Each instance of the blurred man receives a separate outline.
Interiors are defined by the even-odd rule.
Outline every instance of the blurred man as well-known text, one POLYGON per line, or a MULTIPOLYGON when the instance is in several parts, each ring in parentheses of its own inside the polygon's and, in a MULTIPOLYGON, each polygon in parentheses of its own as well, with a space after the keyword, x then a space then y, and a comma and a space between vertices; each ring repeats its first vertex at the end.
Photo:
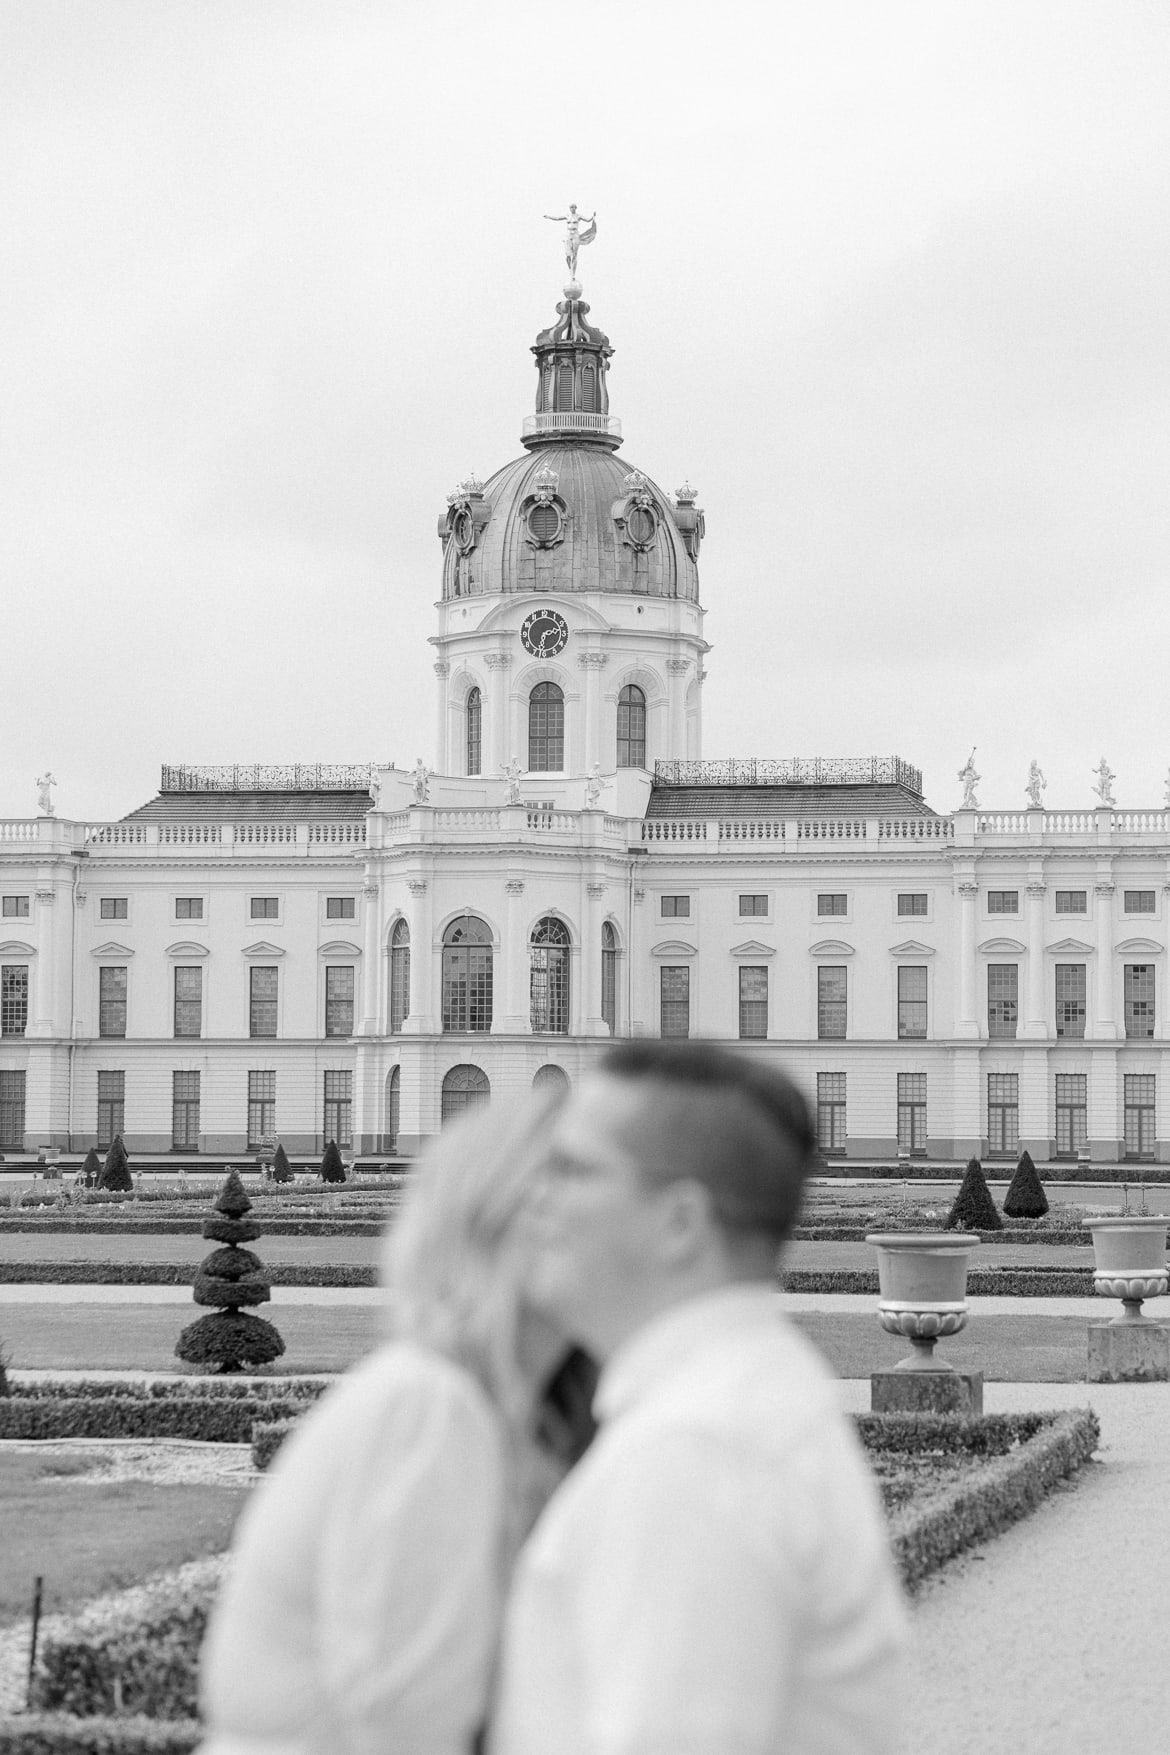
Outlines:
POLYGON ((601 1434, 548 1506, 521 1559, 508 1612, 492 1755, 873 1755, 894 1748, 904 1616, 875 1487, 825 1365, 782 1315, 776 1289, 777 1250, 793 1229, 815 1143, 805 1100, 787 1078, 743 1056, 701 1043, 637 1042, 616 1047, 568 1099, 552 1128, 549 1165, 535 1203, 532 1299, 604 1363, 595 1407, 601 1434))

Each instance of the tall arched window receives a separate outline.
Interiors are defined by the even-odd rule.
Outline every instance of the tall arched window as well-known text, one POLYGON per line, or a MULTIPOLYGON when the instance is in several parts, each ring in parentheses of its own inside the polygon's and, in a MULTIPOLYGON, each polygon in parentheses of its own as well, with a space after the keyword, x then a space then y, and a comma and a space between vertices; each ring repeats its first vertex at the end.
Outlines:
POLYGON ((394 1066, 388 1075, 386 1087, 386 1149, 392 1153, 397 1151, 397 1141, 400 1125, 400 1067, 394 1066))
POLYGON ((477 775, 481 774, 482 752, 482 698, 480 689, 476 686, 469 691, 466 702, 466 770, 468 775, 477 775))
POLYGON ((616 1034, 617 1020, 617 934, 611 922, 604 922, 602 928, 601 951, 601 1014, 612 1035, 616 1034))
POLYGON ((590 363, 583 366, 581 382, 582 388, 582 407, 585 412, 597 412, 597 377, 595 369, 590 363))
POLYGON ((567 1033, 569 1025, 569 932, 561 921, 551 916, 540 919, 531 937, 530 1005, 531 1030, 535 1033, 567 1033))
POLYGON ((620 690, 617 713, 617 767, 622 768, 644 768, 646 764, 646 707, 644 691, 636 685, 627 685, 620 690))
POLYGON ((442 1026, 444 1031, 489 1032, 492 1024, 492 985, 493 963, 490 930, 479 917, 464 915, 452 921, 444 933, 442 960, 442 1026))
POLYGON ((533 1091, 543 1090, 563 1092, 569 1090, 569 1079, 563 1068, 553 1063, 548 1063, 539 1068, 533 1079, 533 1091))
POLYGON ((463 1064, 451 1068, 444 1077, 441 1092, 441 1121, 445 1122, 471 1108, 488 1103, 490 1099, 490 1083, 483 1071, 474 1065, 463 1064))
POLYGON ((394 926, 391 937, 390 964, 390 1012, 389 1027, 392 1034, 400 1031, 410 1010, 410 934, 406 919, 399 919, 394 926))
POLYGON ((545 682, 536 685, 532 691, 529 703, 529 759, 528 766, 530 771, 561 771, 564 765, 564 700, 562 691, 556 683, 545 682))

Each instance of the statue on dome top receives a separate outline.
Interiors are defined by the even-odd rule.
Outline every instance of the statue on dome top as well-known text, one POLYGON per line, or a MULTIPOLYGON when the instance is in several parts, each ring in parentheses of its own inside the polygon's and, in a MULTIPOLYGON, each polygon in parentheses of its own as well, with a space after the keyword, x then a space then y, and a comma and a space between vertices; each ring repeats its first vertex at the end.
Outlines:
POLYGON ((571 204, 567 215, 543 215, 546 219, 556 222, 566 222, 567 229, 564 241, 565 259, 572 279, 576 281, 578 252, 580 246, 590 244, 594 239, 597 231, 595 214, 586 217, 579 214, 576 204, 571 204))

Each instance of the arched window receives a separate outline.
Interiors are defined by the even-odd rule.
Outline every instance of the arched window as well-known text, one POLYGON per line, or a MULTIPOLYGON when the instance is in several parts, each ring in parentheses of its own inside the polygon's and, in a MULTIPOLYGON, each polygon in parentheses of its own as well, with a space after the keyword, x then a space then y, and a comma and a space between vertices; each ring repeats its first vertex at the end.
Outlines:
POLYGON ((461 1064, 450 1069, 444 1078, 441 1090, 441 1121, 445 1123, 450 1119, 474 1107, 487 1104, 490 1100, 490 1086, 488 1078, 480 1068, 469 1064, 461 1064))
POLYGON ((466 702, 466 770, 468 775, 477 775, 481 774, 482 750, 482 699, 480 689, 476 686, 469 691, 466 702))
POLYGON ((530 771, 561 771, 564 765, 564 702, 562 690, 555 683, 545 682, 536 685, 532 691, 529 703, 529 759, 528 766, 530 771))
POLYGON ((444 933, 442 960, 442 1026, 444 1031, 489 1032, 492 1024, 492 952, 490 931, 481 919, 467 914, 453 920, 444 933))
POLYGON ((397 1142, 400 1125, 400 1067, 394 1066, 388 1075, 386 1087, 386 1150, 392 1153, 397 1152, 397 1142))
POLYGON ((620 690, 617 713, 617 767, 622 768, 644 768, 646 764, 646 707, 644 691, 635 685, 627 685, 620 690))
POLYGON ((563 1068, 555 1064, 549 1063, 539 1068, 533 1079, 533 1090, 564 1091, 569 1090, 569 1079, 563 1068))
POLYGON ((595 369, 591 364, 586 364, 582 370, 582 407, 584 411, 592 413, 597 411, 597 377, 595 369))
POLYGON ((561 363, 558 373, 557 398, 557 410, 562 411, 571 410, 573 405, 573 366, 568 363, 561 363))
POLYGON ((567 1033, 569 1025, 569 932, 560 920, 550 916, 539 921, 533 932, 531 941, 530 1006, 531 1029, 535 1033, 567 1033))
POLYGON ((616 1034, 617 1016, 617 935, 611 922, 604 922, 602 927, 601 950, 601 1014, 612 1035, 616 1034))
POLYGON ((398 919, 391 934, 390 967, 390 1033, 402 1031, 404 1022, 410 1011, 410 936, 408 924, 404 919, 398 919))

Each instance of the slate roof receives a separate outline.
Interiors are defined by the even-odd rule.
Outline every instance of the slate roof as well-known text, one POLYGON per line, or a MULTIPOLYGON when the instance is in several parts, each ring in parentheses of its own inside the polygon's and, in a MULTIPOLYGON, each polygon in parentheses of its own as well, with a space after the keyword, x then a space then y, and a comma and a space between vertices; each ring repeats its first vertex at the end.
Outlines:
POLYGON ((129 822, 180 823, 215 822, 224 823, 278 821, 361 820, 373 806, 373 797, 367 790, 288 791, 281 790, 229 791, 196 791, 164 792, 120 820, 129 822))
POLYGON ((830 785, 784 785, 728 786, 654 785, 646 812, 647 819, 778 819, 789 820, 930 817, 938 816, 918 794, 901 785, 839 784, 830 785))

